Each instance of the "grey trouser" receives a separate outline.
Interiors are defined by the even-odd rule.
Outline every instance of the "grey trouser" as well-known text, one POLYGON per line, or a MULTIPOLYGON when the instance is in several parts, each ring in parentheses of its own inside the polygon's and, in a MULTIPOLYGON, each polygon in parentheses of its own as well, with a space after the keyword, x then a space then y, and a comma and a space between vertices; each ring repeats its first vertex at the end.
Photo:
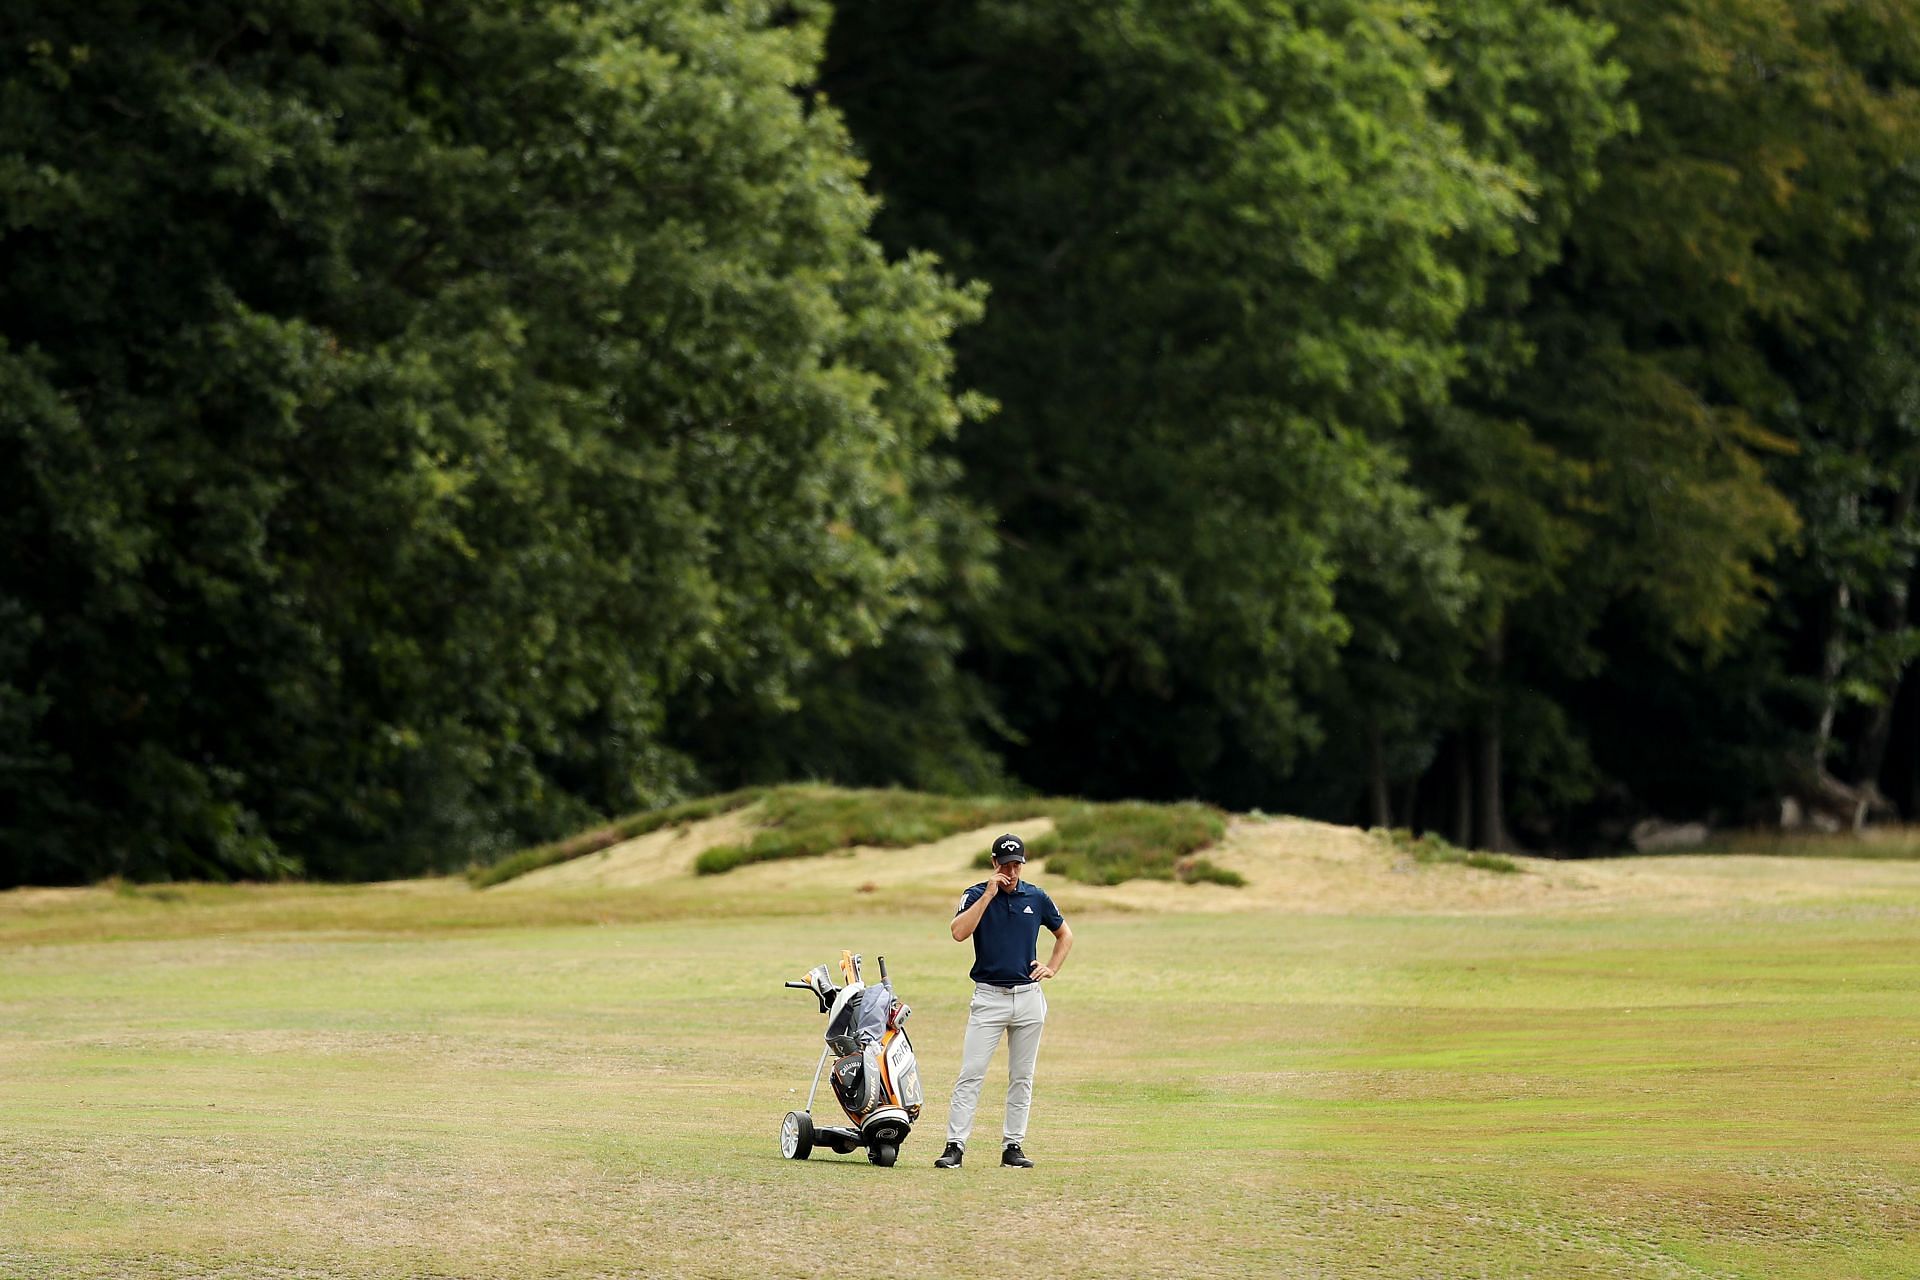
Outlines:
POLYGON ((1010 989, 977 983, 970 1006, 959 1075, 950 1102, 946 1141, 964 1147, 972 1130, 977 1102, 990 1062, 1004 1032, 1008 1041, 1008 1083, 1004 1136, 1004 1143, 1021 1143, 1025 1139, 1035 1065, 1048 1005, 1038 983, 1030 983, 1010 989))

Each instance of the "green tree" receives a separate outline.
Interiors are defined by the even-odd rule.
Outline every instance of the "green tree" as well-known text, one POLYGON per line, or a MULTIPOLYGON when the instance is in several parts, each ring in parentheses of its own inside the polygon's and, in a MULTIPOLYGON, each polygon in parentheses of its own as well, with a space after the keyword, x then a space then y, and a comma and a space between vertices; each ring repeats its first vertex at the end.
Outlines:
MULTIPOLYGON (((1644 795, 1659 784, 1655 769, 1712 772, 1698 762, 1720 753, 1773 762, 1746 775, 1746 796, 1781 782, 1783 746, 1810 726, 1747 709, 1780 693, 1807 628, 1828 629, 1813 602, 1891 564, 1892 545, 1865 548, 1844 531, 1862 504, 1897 507, 1902 378, 1889 336, 1908 325, 1897 297, 1914 286, 1901 215, 1878 212, 1917 142, 1910 5, 1785 5, 1765 0, 1716 0, 1683 6, 1610 0, 1585 6, 1615 24, 1640 127, 1606 148, 1601 186, 1570 229, 1562 267, 1551 275, 1529 316, 1541 353, 1513 396, 1539 439, 1586 470, 1577 522, 1592 533, 1573 573, 1516 615, 1516 627, 1553 623, 1520 639, 1508 681, 1548 690, 1579 719, 1598 706, 1636 706, 1596 761, 1596 771, 1644 795), (1571 644, 1563 629, 1570 604, 1612 635, 1618 651, 1657 655, 1722 709, 1690 723, 1678 751, 1648 750, 1651 733, 1673 733, 1675 708, 1645 694, 1674 684, 1637 664, 1613 668, 1590 643, 1571 644)), ((1741 793, 1701 785, 1690 803, 1737 803, 1741 793)), ((1819 675, 1828 707, 1845 674, 1832 668, 1819 675)), ((1894 660, 1907 642, 1897 639, 1880 653, 1894 660)))
POLYGON ((1463 360, 1454 329, 1477 287, 1450 246, 1458 239, 1507 239, 1528 211, 1524 177, 1469 145, 1430 105, 1445 77, 1425 8, 1373 0, 1026 4, 979 0, 931 7, 849 2, 835 20, 824 84, 871 156, 886 210, 877 228, 891 246, 925 245, 993 290, 988 320, 959 339, 962 377, 999 401, 1002 412, 957 443, 971 493, 998 513, 1005 589, 991 609, 972 614, 970 665, 998 692, 1016 743, 1009 757, 1023 779, 1049 789, 1152 795, 1199 793, 1227 802, 1262 803, 1318 728, 1301 698, 1331 671, 1354 626, 1338 604, 1347 553, 1387 537, 1355 526, 1388 519, 1434 563, 1458 563, 1460 524, 1413 494, 1382 496, 1400 480, 1395 440, 1415 407, 1436 403, 1463 360))
POLYGON ((821 23, 769 3, 715 8, 688 0, 432 6, 421 3, 29 3, 10 8, 0 73, 0 526, 10 552, 0 582, 0 882, 90 875, 269 874, 297 859, 319 874, 395 874, 455 860, 686 787, 701 764, 668 743, 668 710, 686 691, 779 706, 806 672, 878 644, 898 621, 931 611, 978 546, 978 521, 929 447, 959 427, 946 338, 979 309, 920 256, 888 262, 865 234, 873 209, 838 115, 796 92, 818 65, 821 23))
POLYGON ((1444 400, 1424 406, 1394 441, 1413 461, 1408 477, 1459 526, 1464 557, 1448 555, 1401 522, 1380 522, 1365 553, 1348 555, 1338 604, 1357 630, 1329 687, 1328 723, 1342 726, 1308 776, 1322 807, 1335 816, 1352 816, 1353 779, 1367 777, 1368 820, 1383 826, 1413 821, 1421 811, 1465 845, 1474 839, 1476 808, 1481 811, 1485 844, 1505 844, 1500 794, 1502 723, 1513 718, 1551 728, 1554 711, 1487 677, 1514 602, 1553 589, 1592 538, 1578 518, 1591 468, 1556 451, 1506 399, 1534 360, 1538 339, 1526 320, 1539 280, 1558 264, 1577 211, 1599 182, 1601 150, 1632 122, 1622 97, 1625 69, 1605 53, 1611 30, 1545 0, 1490 0, 1449 6, 1420 27, 1437 70, 1428 108, 1476 155, 1511 175, 1525 202, 1519 214, 1450 238, 1445 248, 1469 289, 1470 304, 1454 331, 1463 357, 1444 400))
MULTIPOLYGON (((1508 805, 1537 839, 1553 835, 1575 805, 1624 783, 1630 809, 1676 789, 1658 774, 1679 769, 1699 781, 1692 804, 1727 798, 1701 759, 1726 754, 1752 764, 1790 736, 1776 713, 1742 710, 1783 687, 1788 647, 1762 627, 1788 548, 1830 546, 1859 503, 1858 474, 1824 497, 1814 475, 1837 476, 1822 439, 1838 425, 1828 387, 1844 383, 1882 417, 1899 396, 1859 358, 1858 326, 1903 323, 1885 301, 1866 301, 1876 270, 1908 287, 1886 253, 1866 268, 1876 193, 1912 145, 1910 95, 1894 68, 1912 25, 1900 5, 1790 7, 1765 0, 1708 0, 1690 5, 1604 0, 1572 7, 1618 32, 1608 51, 1627 69, 1632 131, 1592 131, 1547 167, 1550 215, 1530 239, 1547 270, 1529 272, 1524 251, 1466 324, 1471 350, 1488 353, 1458 382, 1414 470, 1440 501, 1464 503, 1475 535, 1472 565, 1485 586, 1478 626, 1477 696, 1453 739, 1471 795, 1452 804, 1457 835, 1495 848, 1507 842, 1508 805), (1694 688, 1688 725, 1676 725, 1675 675, 1694 688)), ((1511 165, 1502 118, 1477 104, 1478 75, 1460 74, 1447 100, 1450 115, 1511 165)), ((1904 651, 1904 640, 1881 647, 1882 678, 1904 651)), ((1567 130, 1579 116, 1549 111, 1542 127, 1567 130)), ((1760 789, 1777 767, 1746 773, 1746 789, 1760 789)), ((1840 578, 1820 573, 1826 591, 1845 591, 1840 578)), ((1857 555, 1856 572, 1888 550, 1857 555)))

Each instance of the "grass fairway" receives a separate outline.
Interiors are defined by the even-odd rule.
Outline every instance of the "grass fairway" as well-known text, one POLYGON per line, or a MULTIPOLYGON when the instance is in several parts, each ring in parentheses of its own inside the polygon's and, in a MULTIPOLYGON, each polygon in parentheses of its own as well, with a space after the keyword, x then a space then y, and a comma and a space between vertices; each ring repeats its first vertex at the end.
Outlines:
POLYGON ((482 896, 453 880, 406 887, 0 895, 0 1276, 948 1276, 1019 1270, 1078 1276, 1920 1277, 1920 868, 1910 889, 1680 913, 1660 907, 1494 914, 1158 913, 1091 906, 1073 917, 1080 944, 1051 998, 1029 1147, 1041 1166, 1025 1173, 997 1168, 998 1095, 991 1078, 968 1168, 934 1171, 964 1015, 966 949, 945 937, 945 906, 906 911, 901 897, 844 898, 836 913, 701 917, 691 878, 660 919, 648 890, 482 896), (886 955, 913 1019, 930 1108, 892 1171, 828 1153, 798 1165, 776 1155, 778 1118, 804 1097, 822 1022, 809 999, 778 984, 845 947, 886 955))

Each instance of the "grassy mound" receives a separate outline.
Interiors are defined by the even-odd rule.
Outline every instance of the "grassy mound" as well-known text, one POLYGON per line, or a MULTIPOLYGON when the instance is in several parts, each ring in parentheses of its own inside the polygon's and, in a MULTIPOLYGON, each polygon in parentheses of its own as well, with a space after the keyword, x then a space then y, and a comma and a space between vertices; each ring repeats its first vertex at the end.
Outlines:
MULTIPOLYGON (((1221 811, 1199 803, 1157 804, 1126 802, 1104 804, 1076 802, 1055 813, 1055 831, 1028 844, 1031 859, 1045 859, 1047 873, 1090 884, 1113 885, 1132 879, 1174 880, 1183 883, 1211 882, 1238 887, 1247 883, 1242 876, 1195 855, 1219 841, 1225 833, 1225 818, 1221 811)), ((982 852, 975 864, 983 869, 991 865, 991 852, 982 852)))
POLYGON ((559 840, 520 851, 492 864, 470 868, 468 876, 475 888, 485 889, 550 865, 591 854, 667 826, 705 819, 749 805, 766 793, 764 788, 746 788, 624 817, 612 823, 559 840))
POLYGON ((1047 815, 1058 802, 996 798, 971 799, 888 789, 845 790, 824 786, 781 787, 768 794, 759 817, 767 829, 745 844, 713 847, 700 855, 695 865, 699 875, 718 874, 749 863, 812 856, 860 845, 900 849, 927 843, 992 823, 1047 815))
MULTIPOLYGON (((1096 803, 1056 798, 971 800, 892 790, 849 791, 798 787, 780 789, 769 796, 761 811, 770 828, 744 845, 716 847, 702 854, 695 864, 700 874, 715 874, 752 862, 818 855, 858 845, 895 848, 924 844, 999 821, 1043 816, 1055 819, 1055 831, 1029 843, 1029 855, 1035 860, 1045 859, 1048 873, 1091 884, 1110 885, 1133 879, 1207 881, 1236 886, 1246 883, 1241 876, 1194 855, 1224 837, 1225 815, 1203 804, 1096 803)), ((983 850, 976 864, 989 865, 991 856, 983 850)))
POLYGON ((1405 828, 1383 829, 1374 828, 1370 833, 1380 838, 1394 850, 1407 855, 1420 864, 1455 864, 1498 873, 1518 873, 1522 868, 1511 859, 1502 855, 1461 849, 1453 845, 1435 832, 1425 832, 1416 837, 1405 828))
POLYGON ((1196 855, 1224 836, 1225 814, 1203 804, 1098 803, 1058 798, 954 797, 890 789, 847 790, 820 784, 740 790, 638 815, 558 841, 525 850, 469 873, 475 887, 485 888, 550 865, 593 853, 662 827, 704 819, 758 802, 755 818, 764 829, 744 843, 717 846, 701 853, 694 864, 698 875, 716 875, 755 862, 816 856, 858 846, 906 849, 999 822, 1044 817, 1055 819, 1055 831, 1030 843, 1030 856, 1047 860, 1047 873, 1091 884, 1111 885, 1138 878, 1243 885, 1245 879, 1196 855))

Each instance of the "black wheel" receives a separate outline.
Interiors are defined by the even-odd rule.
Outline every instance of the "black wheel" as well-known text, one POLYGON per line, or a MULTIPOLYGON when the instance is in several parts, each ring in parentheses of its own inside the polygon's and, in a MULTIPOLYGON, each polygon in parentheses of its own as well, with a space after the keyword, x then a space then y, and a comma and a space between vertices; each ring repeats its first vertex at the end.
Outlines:
POLYGON ((871 1163, 883 1167, 890 1167, 895 1164, 898 1154, 898 1147, 892 1144, 880 1143, 869 1149, 869 1159, 871 1163))
POLYGON ((802 1160, 808 1158, 813 1147, 814 1131, 810 1116, 803 1112, 788 1112, 783 1120, 780 1138, 780 1148, 782 1156, 789 1159, 802 1160))

